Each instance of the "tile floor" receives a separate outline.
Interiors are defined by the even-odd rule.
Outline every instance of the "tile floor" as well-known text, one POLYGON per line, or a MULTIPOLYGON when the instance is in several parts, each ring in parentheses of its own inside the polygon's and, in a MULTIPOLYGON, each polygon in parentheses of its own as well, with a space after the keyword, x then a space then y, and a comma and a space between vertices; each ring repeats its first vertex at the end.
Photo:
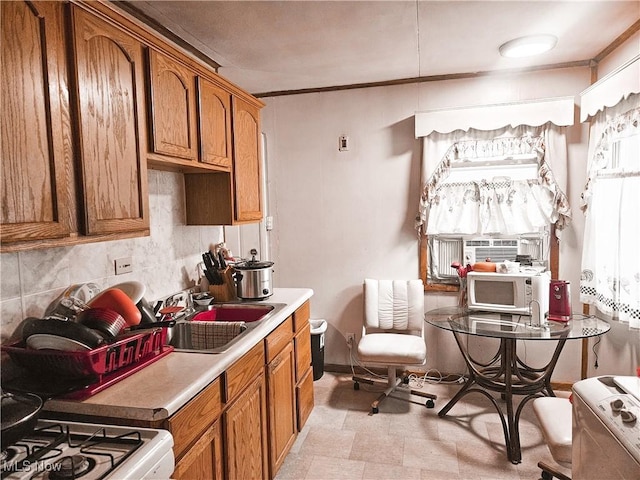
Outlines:
MULTIPOLYGON (((314 382, 315 408, 277 475, 276 480, 296 479, 303 480, 360 479, 503 480, 540 479, 539 460, 554 464, 541 435, 530 402, 524 408, 520 423, 523 462, 516 466, 507 460, 501 424, 493 406, 483 395, 471 393, 458 402, 445 418, 438 418, 437 413, 456 392, 460 385, 424 384, 423 390, 438 395, 435 409, 427 409, 419 397, 412 396, 413 403, 390 398, 381 403, 378 415, 370 415, 370 403, 378 396, 377 387, 362 384, 359 391, 354 390, 350 374, 325 372, 322 378, 314 382)), ((409 397, 404 391, 393 395, 409 397)))

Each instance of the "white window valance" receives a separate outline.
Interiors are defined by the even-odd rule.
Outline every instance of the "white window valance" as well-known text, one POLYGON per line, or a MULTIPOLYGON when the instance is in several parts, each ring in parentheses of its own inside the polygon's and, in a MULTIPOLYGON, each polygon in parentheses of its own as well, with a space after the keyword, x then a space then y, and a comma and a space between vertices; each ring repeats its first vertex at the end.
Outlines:
POLYGON ((495 131, 485 132, 472 130, 462 138, 452 143, 450 138, 433 139, 449 136, 438 134, 425 138, 425 162, 430 158, 437 158, 435 152, 443 147, 449 147, 423 184, 419 210, 416 220, 416 228, 429 235, 448 234, 524 234, 538 231, 553 223, 560 230, 570 223, 571 213, 568 201, 546 159, 552 151, 561 165, 566 163, 566 149, 564 136, 554 131, 557 127, 546 125, 542 127, 529 127, 507 128, 500 132, 495 131), (522 160, 534 166, 533 173, 522 179, 507 178, 496 183, 480 175, 496 175, 490 167, 496 157, 502 157, 512 168, 522 160), (452 172, 460 167, 475 170, 474 164, 481 166, 473 181, 461 183, 451 179, 452 172))
POLYGON ((640 93, 640 55, 637 55, 628 62, 601 79, 580 94, 581 103, 580 114, 580 121, 583 122, 608 107, 612 107, 618 104, 621 100, 626 99, 631 95, 636 93, 640 93))
POLYGON ((485 131, 496 130, 507 126, 516 127, 522 125, 535 127, 550 123, 559 126, 568 126, 574 124, 575 101, 574 97, 570 96, 513 103, 443 109, 415 113, 415 138, 425 137, 434 132, 443 133, 449 133, 457 130, 468 131, 472 129, 485 131))

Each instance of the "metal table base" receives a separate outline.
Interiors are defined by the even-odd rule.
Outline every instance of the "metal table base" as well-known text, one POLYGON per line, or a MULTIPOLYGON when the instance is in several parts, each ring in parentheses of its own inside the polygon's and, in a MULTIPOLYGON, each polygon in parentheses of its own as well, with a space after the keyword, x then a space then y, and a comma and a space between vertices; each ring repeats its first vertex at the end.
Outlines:
POLYGON ((561 352, 566 342, 566 338, 559 338, 554 352, 549 362, 543 368, 533 368, 523 362, 516 354, 516 338, 500 338, 500 345, 498 351, 492 359, 486 363, 478 362, 471 357, 460 338, 460 333, 454 331, 454 337, 463 356, 469 371, 469 376, 466 382, 456 394, 438 413, 439 417, 444 417, 459 400, 468 394, 475 392, 479 393, 487 397, 495 408, 500 417, 503 429, 508 459, 515 464, 520 463, 522 458, 519 434, 519 420, 523 407, 534 398, 542 396, 555 396, 551 386, 551 376, 561 352), (500 393, 506 404, 506 415, 496 400, 490 392, 500 393), (520 401, 514 411, 513 395, 525 396, 520 401))

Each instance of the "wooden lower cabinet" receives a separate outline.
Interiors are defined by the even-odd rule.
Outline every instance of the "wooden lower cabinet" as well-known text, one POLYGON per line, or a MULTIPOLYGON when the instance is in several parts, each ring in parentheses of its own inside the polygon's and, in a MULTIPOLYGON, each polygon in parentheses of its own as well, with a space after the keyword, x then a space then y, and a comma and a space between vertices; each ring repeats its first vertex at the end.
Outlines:
POLYGON ((204 433, 192 448, 187 451, 187 452, 177 464, 173 473, 172 479, 177 480, 223 480, 222 438, 221 424, 218 420, 204 433))
POLYGON ((224 455, 226 467, 225 478, 232 480, 268 479, 266 425, 266 396, 264 375, 259 375, 228 408, 223 414, 224 438, 224 455))
POLYGON ((172 478, 176 480, 220 480, 269 480, 275 477, 312 410, 314 405, 310 344, 310 331, 307 303, 233 364, 228 369, 162 425, 173 434, 176 465, 172 478))
POLYGON ((309 315, 309 302, 306 302, 276 329, 265 338, 267 391, 269 452, 269 465, 271 478, 275 477, 297 437, 297 433, 302 430, 314 406, 312 365, 311 367, 311 345, 309 315))
POLYGON ((314 396, 313 373, 312 369, 310 367, 302 378, 296 385, 297 418, 298 431, 301 431, 313 409, 314 405, 314 396))
POLYGON ((221 428, 219 419, 222 411, 221 390, 221 381, 217 378, 167 421, 164 427, 170 431, 174 440, 174 455, 176 459, 176 465, 172 479, 195 479, 199 480, 214 479, 222 479, 223 466, 222 459, 222 443, 221 428))
POLYGON ((271 478, 275 476, 296 438, 297 434, 295 382, 295 360, 293 344, 290 340, 284 348, 267 366, 267 378, 268 410, 269 462, 271 478))
POLYGON ((293 313, 293 320, 295 335, 294 339, 296 372, 295 381, 296 403, 297 423, 298 431, 302 430, 314 406, 314 398, 312 364, 310 324, 310 304, 308 300, 293 313))

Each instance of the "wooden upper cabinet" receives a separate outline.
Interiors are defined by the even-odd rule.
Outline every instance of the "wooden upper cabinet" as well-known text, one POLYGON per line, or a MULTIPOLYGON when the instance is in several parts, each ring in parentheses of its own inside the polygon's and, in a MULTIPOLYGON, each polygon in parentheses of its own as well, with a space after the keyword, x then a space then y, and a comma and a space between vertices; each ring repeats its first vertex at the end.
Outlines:
POLYGON ((245 222, 255 222, 262 220, 261 199, 261 166, 260 143, 260 123, 259 108, 237 97, 233 97, 233 134, 234 156, 233 168, 234 176, 235 220, 240 223, 245 222))
POLYGON ((34 2, 12 1, 1 2, 2 30, 1 57, 1 89, 2 93, 1 112, 1 199, 1 240, 2 244, 25 241, 68 237, 75 224, 70 211, 70 200, 73 196, 72 155, 70 139, 63 15, 64 4, 60 2, 34 2))
POLYGON ((197 160, 197 133, 195 75, 192 71, 153 49, 149 49, 149 76, 150 100, 149 104, 151 143, 151 151, 158 154, 190 160, 197 160))
POLYGON ((232 155, 232 175, 225 172, 211 173, 185 173, 186 219, 188 225, 229 225, 262 221, 261 197, 262 193, 260 107, 233 95, 231 99, 232 112, 231 119, 233 144, 232 155))
POLYGON ((221 167, 228 170, 231 168, 232 147, 231 138, 231 97, 230 93, 209 81, 198 77, 198 112, 200 147, 200 158, 201 162, 221 167))
POLYGON ((142 139, 146 138, 144 94, 144 49, 142 44, 123 31, 100 19, 72 5, 76 73, 78 134, 80 165, 83 193, 86 234, 101 234, 144 230, 149 228, 147 171, 142 139))

